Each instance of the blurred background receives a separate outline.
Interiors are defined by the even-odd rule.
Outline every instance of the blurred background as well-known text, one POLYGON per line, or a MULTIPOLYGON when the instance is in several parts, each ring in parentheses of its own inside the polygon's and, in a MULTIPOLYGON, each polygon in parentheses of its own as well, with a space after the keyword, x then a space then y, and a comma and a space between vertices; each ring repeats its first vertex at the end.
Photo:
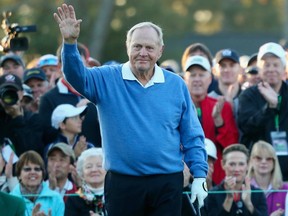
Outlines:
MULTIPOLYGON (((101 62, 114 61, 125 62, 127 58, 125 47, 126 31, 135 24, 142 21, 151 21, 161 26, 164 33, 165 50, 161 60, 174 59, 179 62, 182 54, 187 46, 192 43, 199 42, 206 44, 214 55, 221 48, 233 48, 241 55, 250 55, 256 52, 260 45, 270 41, 277 42, 288 39, 288 0, 146 0, 142 1, 136 0, 66 0, 65 3, 71 4, 75 7, 77 18, 82 19, 80 41, 89 48, 91 56, 101 62)), ((58 0, 0 0, 0 11, 4 16, 9 11, 13 14, 2 21, 2 29, 0 29, 0 38, 4 38, 5 34, 3 22, 8 20, 10 25, 15 24, 19 26, 36 25, 37 32, 18 32, 18 37, 28 37, 29 47, 25 54, 26 61, 47 53, 55 54, 57 48, 61 43, 60 33, 57 25, 52 15, 64 1, 58 0)), ((0 55, 5 54, 1 51, 0 55)))

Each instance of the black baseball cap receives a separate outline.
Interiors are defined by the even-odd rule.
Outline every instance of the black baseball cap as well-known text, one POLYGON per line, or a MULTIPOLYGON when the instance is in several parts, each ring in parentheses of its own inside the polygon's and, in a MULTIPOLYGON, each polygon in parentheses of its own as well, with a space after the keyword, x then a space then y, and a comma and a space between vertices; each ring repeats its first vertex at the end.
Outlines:
POLYGON ((18 90, 23 90, 21 79, 17 76, 9 73, 10 74, 6 74, 0 77, 0 89, 7 87, 12 87, 17 89, 18 90))
POLYGON ((10 60, 14 61, 15 62, 19 65, 23 66, 24 68, 24 63, 21 58, 20 56, 13 54, 9 54, 2 56, 0 60, 0 66, 3 67, 5 61, 10 60))
POLYGON ((25 70, 23 77, 23 81, 26 85, 28 81, 33 78, 36 79, 42 80, 43 81, 47 80, 45 72, 40 68, 30 68, 32 69, 25 70))
POLYGON ((225 49, 218 51, 215 56, 215 59, 217 63, 219 63, 224 59, 229 59, 237 63, 240 63, 239 58, 239 56, 237 52, 231 49, 225 49))

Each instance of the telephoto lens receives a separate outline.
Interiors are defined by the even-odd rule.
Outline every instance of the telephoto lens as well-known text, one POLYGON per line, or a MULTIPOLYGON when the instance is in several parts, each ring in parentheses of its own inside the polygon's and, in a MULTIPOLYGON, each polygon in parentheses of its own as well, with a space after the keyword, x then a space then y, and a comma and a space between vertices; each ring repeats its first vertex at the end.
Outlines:
POLYGON ((2 89, 1 89, 0 93, 0 97, 3 103, 8 106, 12 106, 12 105, 16 104, 19 98, 18 97, 17 89, 13 88, 4 88, 2 89))

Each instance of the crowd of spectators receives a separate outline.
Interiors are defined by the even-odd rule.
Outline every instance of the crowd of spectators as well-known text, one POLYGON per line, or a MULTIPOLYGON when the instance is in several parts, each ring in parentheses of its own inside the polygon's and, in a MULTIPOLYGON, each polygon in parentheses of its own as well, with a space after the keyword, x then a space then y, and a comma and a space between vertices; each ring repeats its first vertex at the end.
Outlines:
MULTIPOLYGON (((288 94, 286 60, 287 52, 279 43, 269 42, 259 47, 250 57, 244 66, 240 62, 240 56, 237 51, 229 48, 220 49, 213 57, 208 47, 200 43, 193 43, 184 50, 180 67, 175 60, 163 61, 162 69, 180 75, 186 84, 205 135, 205 147, 207 152, 209 169, 206 180, 208 187, 208 196, 201 211, 201 215, 268 215, 273 216, 288 215, 288 199, 286 195, 288 188, 288 94)), ((8 201, 4 206, 0 200, 0 209, 15 203, 15 209, 7 214, 16 215, 87 215, 106 215, 104 191, 104 180, 106 172, 102 164, 105 159, 103 154, 97 108, 94 104, 77 92, 65 79, 61 72, 61 45, 55 55, 47 54, 40 56, 31 67, 27 67, 24 61, 25 54, 9 52, 3 55, 0 60, 0 139, 2 155, 0 154, 0 197, 8 201), (8 193, 22 198, 11 197, 8 193)), ((185 165, 184 174, 182 215, 194 215, 198 205, 189 205, 190 199, 188 192, 193 181, 193 177, 185 165)), ((87 47, 79 43, 77 47, 87 67, 99 67, 100 62, 90 57, 87 47)))

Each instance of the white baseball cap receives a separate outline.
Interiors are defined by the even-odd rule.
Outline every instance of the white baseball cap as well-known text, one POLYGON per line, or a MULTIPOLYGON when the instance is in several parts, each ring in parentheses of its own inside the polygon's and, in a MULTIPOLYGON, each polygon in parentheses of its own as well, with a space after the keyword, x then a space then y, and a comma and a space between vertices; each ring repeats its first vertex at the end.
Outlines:
POLYGON ((197 55, 195 56, 190 56, 186 61, 185 67, 185 71, 187 71, 191 66, 196 65, 200 66, 201 67, 205 70, 209 72, 211 72, 211 67, 209 62, 208 59, 202 56, 197 55))
POLYGON ((217 159, 217 150, 215 144, 210 139, 206 138, 205 138, 204 142, 205 144, 205 148, 208 156, 209 156, 215 159, 216 161, 217 159))
POLYGON ((61 125, 59 124, 63 122, 65 118, 71 117, 79 115, 85 115, 87 110, 87 106, 84 106, 76 107, 70 104, 63 104, 59 105, 53 110, 51 118, 52 127, 56 128, 57 130, 59 127, 61 125))
POLYGON ((278 57, 279 57, 285 67, 286 65, 286 55, 285 51, 282 46, 276 43, 272 42, 267 42, 269 43, 266 43, 259 48, 258 57, 257 55, 257 60, 258 62, 262 59, 265 54, 270 53, 278 57))

